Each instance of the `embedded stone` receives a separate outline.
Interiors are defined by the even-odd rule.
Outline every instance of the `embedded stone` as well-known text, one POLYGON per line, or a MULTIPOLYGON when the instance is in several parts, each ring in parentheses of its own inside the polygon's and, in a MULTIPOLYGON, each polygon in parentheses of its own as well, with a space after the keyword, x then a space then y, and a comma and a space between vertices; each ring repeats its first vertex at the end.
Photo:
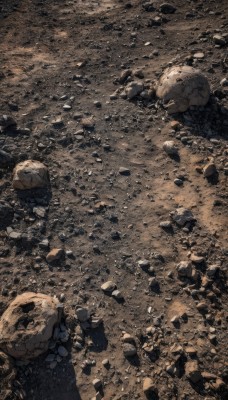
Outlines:
POLYGON ((191 106, 202 106, 206 105, 209 99, 210 95, 210 87, 207 78, 202 74, 200 70, 184 65, 186 66, 173 66, 165 70, 158 83, 156 93, 158 98, 162 99, 164 104, 167 109, 168 113, 173 113, 184 112, 191 106))
POLYGON ((48 170, 46 166, 42 163, 38 161, 31 160, 27 160, 20 163, 15 166, 13 173, 13 185, 14 189, 24 190, 29 189, 45 187, 48 185, 49 181, 48 170))

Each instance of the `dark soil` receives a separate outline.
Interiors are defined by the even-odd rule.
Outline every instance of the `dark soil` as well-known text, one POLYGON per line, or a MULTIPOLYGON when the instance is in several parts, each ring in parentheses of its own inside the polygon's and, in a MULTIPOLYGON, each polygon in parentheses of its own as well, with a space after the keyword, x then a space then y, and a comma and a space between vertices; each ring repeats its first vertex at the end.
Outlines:
POLYGON ((90 400, 97 394, 91 382, 97 377, 103 381, 104 400, 145 399, 142 388, 143 379, 148 376, 154 379, 160 400, 226 399, 227 387, 215 387, 213 380, 202 379, 198 384, 191 384, 185 374, 185 364, 190 355, 174 355, 171 350, 173 343, 184 348, 191 344, 196 350, 200 370, 213 373, 227 384, 227 299, 225 274, 228 251, 227 242, 227 188, 228 88, 220 83, 228 74, 227 45, 215 46, 213 35, 228 33, 228 4, 226 0, 189 1, 171 0, 176 9, 171 15, 159 12, 161 1, 132 1, 0 0, 0 65, 1 113, 12 116, 18 125, 0 132, 0 149, 12 155, 9 163, 0 164, 0 316, 16 295, 26 291, 40 292, 63 297, 64 321, 70 332, 70 340, 65 344, 70 354, 52 370, 45 360, 47 354, 29 363, 17 362, 17 377, 11 386, 0 375, 0 398, 11 400, 90 400), (118 95, 113 100, 109 97, 121 87, 120 76, 124 69, 142 69, 146 83, 153 85, 170 62, 180 65, 188 64, 200 68, 210 82, 211 97, 206 107, 194 108, 181 115, 169 116, 161 103, 154 97, 146 100, 139 96, 131 102, 118 95), (49 167, 50 188, 19 192, 12 189, 12 172, 16 163, 28 159, 39 160, 49 167), (103 324, 100 328, 86 332, 83 349, 79 351, 74 347, 75 322, 75 306, 80 303, 89 308, 91 312, 103 318, 103 324), (164 230, 159 226, 179 205, 192 210, 196 222, 185 230, 172 223, 172 229, 164 230), (178 279, 176 266, 193 253, 204 257, 204 262, 195 266, 199 277, 194 281, 178 279), (136 337, 137 357, 126 359, 123 354, 121 339, 123 330, 136 337), (112 279, 125 297, 121 303, 101 292, 101 284, 112 279), (45 261, 49 248, 62 248, 73 252, 52 266, 45 261), (180 159, 172 159, 161 148, 166 140, 174 140, 179 148, 180 159), (198 172, 213 157, 218 174, 208 181, 198 172), (203 284, 209 267, 217 262, 218 272, 207 285, 203 284), (5 229, 9 226, 22 235, 19 240, 11 239, 5 229), (195 306, 204 300, 208 307, 207 315, 202 315, 195 306), (33 212, 37 205, 46 208, 46 216, 42 219, 33 212), (142 259, 149 259, 150 269, 145 271, 137 264, 142 259), (173 316, 186 314, 187 318, 176 325, 171 322, 173 316), (176 362, 178 372, 173 375, 167 372, 168 365, 176 362), (158 285, 149 289, 148 278, 156 276, 158 285), (93 126, 83 127, 82 118, 92 118, 93 126), (154 346, 149 356, 143 347, 148 341, 154 346), (155 333, 148 337, 146 329, 150 326, 155 327, 155 333), (197 60, 193 55, 199 52, 205 53, 203 60, 197 60), (127 175, 119 174, 119 167, 130 169, 127 175), (94 362, 85 369, 81 366, 86 359, 94 362), (101 363, 108 357, 111 367, 107 369, 101 363), (177 131, 170 128, 173 120, 178 120, 177 131), (39 243, 48 238, 49 244, 46 249, 39 243), (174 178, 180 178, 184 185, 176 186, 174 178), (212 331, 215 327, 215 339, 211 340, 212 331), (62 107, 67 104, 72 107, 67 111, 62 107), (60 117, 61 123, 53 124, 60 117))

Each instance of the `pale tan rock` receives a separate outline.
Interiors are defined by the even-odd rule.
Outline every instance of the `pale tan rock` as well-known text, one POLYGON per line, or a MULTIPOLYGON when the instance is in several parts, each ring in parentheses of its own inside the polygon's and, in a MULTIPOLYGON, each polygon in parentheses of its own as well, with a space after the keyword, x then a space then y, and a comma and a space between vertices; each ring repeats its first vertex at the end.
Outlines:
POLYGON ((148 395, 153 393, 157 393, 158 392, 154 382, 151 378, 147 377, 146 377, 143 382, 143 390, 144 394, 148 395))
POLYGON ((135 343, 135 339, 134 338, 131 334, 125 333, 124 333, 123 337, 121 339, 123 343, 135 343))
POLYGON ((192 253, 190 257, 190 260, 195 264, 199 264, 205 261, 205 258, 203 256, 199 256, 196 254, 192 253))
POLYGON ((201 373, 199 369, 198 362, 196 361, 188 361, 185 366, 185 372, 187 377, 192 383, 196 383, 202 379, 202 377, 201 373))
POLYGON ((202 106, 206 105, 209 99, 210 95, 210 87, 207 78, 202 74, 200 70, 194 68, 189 66, 173 66, 165 70, 158 83, 156 93, 159 98, 162 99, 167 108, 167 111, 170 113, 185 112, 190 106, 202 106))
POLYGON ((94 122, 93 117, 89 117, 87 118, 83 118, 81 121, 82 126, 87 129, 93 129, 95 125, 95 120, 94 122))
POLYGON ((60 259, 62 256, 64 252, 63 249, 59 248, 55 248, 51 250, 46 257, 47 262, 49 262, 50 263, 60 259))
POLYGON ((125 91, 126 95, 129 100, 132 99, 138 95, 142 92, 144 87, 142 82, 138 81, 132 81, 126 86, 125 91))
POLYGON ((115 291, 116 285, 113 281, 109 281, 105 282, 105 283, 101 285, 101 289, 105 292, 113 292, 114 289, 115 291))
POLYGON ((58 300, 47 295, 39 293, 26 292, 16 297, 10 304, 3 314, 0 320, 0 348, 5 352, 15 358, 19 358, 27 360, 38 356, 47 350, 49 341, 52 335, 54 326, 59 320, 59 315, 58 300))
POLYGON ((23 190, 43 187, 47 186, 49 181, 48 170, 46 166, 42 163, 38 161, 31 160, 27 160, 16 165, 13 172, 13 185, 14 189, 18 189, 23 190))
POLYGON ((203 302, 199 302, 196 307, 197 308, 199 312, 203 313, 207 313, 208 311, 208 306, 205 301, 201 301, 203 302))
POLYGON ((185 349, 185 353, 191 356, 193 356, 197 354, 197 349, 192 346, 187 346, 185 349))
POLYGON ((219 391, 221 391, 225 389, 226 388, 226 384, 225 383, 221 378, 217 378, 215 383, 212 384, 214 389, 214 390, 219 391))

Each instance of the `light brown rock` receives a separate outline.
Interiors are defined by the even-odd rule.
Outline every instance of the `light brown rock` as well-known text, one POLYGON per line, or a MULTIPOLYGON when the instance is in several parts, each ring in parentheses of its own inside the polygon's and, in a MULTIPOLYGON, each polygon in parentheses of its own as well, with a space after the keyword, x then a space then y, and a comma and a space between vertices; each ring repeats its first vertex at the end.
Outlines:
POLYGON ((81 121, 82 126, 87 129, 93 129, 95 125, 95 120, 94 122, 93 117, 89 117, 87 118, 83 118, 81 121))
POLYGON ((38 188, 47 186, 49 181, 48 170, 46 166, 42 163, 38 161, 31 160, 27 160, 16 165, 13 172, 13 185, 14 189, 24 190, 29 189, 38 188))
POLYGON ((55 248, 51 250, 46 257, 47 262, 49 262, 50 263, 60 259, 62 256, 64 252, 63 249, 57 248, 55 248))
POLYGON ((105 283, 101 285, 101 289, 105 292, 113 292, 114 289, 115 291, 116 285, 113 281, 109 281, 105 282, 105 283))
POLYGON ((191 278, 192 276, 192 266, 191 262, 187 261, 181 261, 177 266, 177 270, 179 278, 180 277, 184 277, 191 278))
POLYGON ((125 333, 121 339, 123 343, 133 343, 133 344, 135 343, 135 339, 134 338, 131 334, 125 333))
POLYGON ((157 394, 157 392, 158 392, 154 382, 151 378, 147 377, 146 377, 143 382, 143 390, 144 394, 148 395, 153 393, 157 394))
POLYGON ((208 311, 208 305, 203 301, 201 302, 199 302, 196 307, 197 307, 198 311, 202 313, 207 313, 208 311))
POLYGON ((132 81, 126 86, 125 91, 126 95, 129 100, 132 99, 142 92, 144 87, 142 82, 138 81, 132 81))
POLYGON ((202 379, 202 377, 201 373, 199 369, 198 362, 196 361, 188 361, 185 366, 185 372, 187 377, 192 383, 196 383, 202 379))
POLYGON ((38 356, 47 350, 49 341, 52 335, 53 329, 59 318, 58 300, 44 294, 28 292, 16 297, 10 304, 3 314, 0 321, 0 348, 5 352, 15 358, 27 359, 31 359, 38 356))
POLYGON ((200 70, 194 68, 189 66, 173 66, 165 70, 158 83, 156 93, 159 98, 162 99, 167 108, 167 111, 170 113, 185 112, 190 106, 202 106, 206 105, 209 99, 210 95, 210 87, 207 78, 202 74, 200 70))
POLYGON ((199 256, 196 254, 192 253, 190 257, 190 260, 195 264, 199 264, 205 261, 205 258, 203 256, 199 256))

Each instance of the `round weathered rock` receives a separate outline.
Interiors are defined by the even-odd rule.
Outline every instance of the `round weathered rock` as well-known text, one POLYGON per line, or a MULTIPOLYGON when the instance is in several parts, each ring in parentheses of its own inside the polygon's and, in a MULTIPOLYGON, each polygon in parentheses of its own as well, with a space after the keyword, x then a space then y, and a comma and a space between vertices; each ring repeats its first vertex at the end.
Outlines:
POLYGON ((105 283, 101 285, 101 289, 105 292, 113 292, 116 288, 116 284, 112 281, 109 281, 105 282, 105 283))
POLYGON ((133 344, 129 343, 124 343, 123 348, 123 352, 125 357, 132 357, 136 355, 137 354, 137 350, 135 346, 133 344))
POLYGON ((48 170, 46 166, 42 163, 38 161, 31 160, 27 160, 16 165, 13 172, 13 185, 14 189, 24 190, 28 189, 39 188, 47 186, 49 181, 48 170))
POLYGON ((58 349, 58 354, 62 357, 67 357, 68 356, 68 352, 66 348, 63 346, 59 346, 58 349))
POLYGON ((209 178, 217 173, 216 165, 212 162, 210 162, 204 166, 203 170, 203 174, 205 178, 209 178))
POLYGON ((59 318, 58 300, 47 295, 39 293, 26 292, 16 297, 3 314, 0 321, 0 348, 5 352, 15 358, 27 359, 31 359, 40 355, 48 349, 49 340, 52 335, 54 326, 58 322, 59 318))
POLYGON ((165 141, 163 144, 163 149, 168 155, 173 156, 177 156, 178 154, 178 148, 176 146, 174 141, 170 140, 171 141, 165 141))
POLYGON ((126 94, 128 99, 130 100, 137 96, 138 95, 142 92, 144 87, 142 82, 138 81, 132 81, 126 86, 125 91, 126 94))
POLYGON ((210 95, 210 87, 207 78, 202 74, 200 70, 194 68, 189 66, 173 66, 173 67, 166 69, 160 79, 157 88, 156 93, 159 98, 162 99, 167 108, 167 111, 170 113, 185 112, 190 106, 202 106, 206 105, 209 99, 210 95))
POLYGON ((76 314, 77 318, 80 322, 84 322, 88 320, 90 317, 90 313, 88 309, 83 307, 78 307, 76 310, 76 314))

